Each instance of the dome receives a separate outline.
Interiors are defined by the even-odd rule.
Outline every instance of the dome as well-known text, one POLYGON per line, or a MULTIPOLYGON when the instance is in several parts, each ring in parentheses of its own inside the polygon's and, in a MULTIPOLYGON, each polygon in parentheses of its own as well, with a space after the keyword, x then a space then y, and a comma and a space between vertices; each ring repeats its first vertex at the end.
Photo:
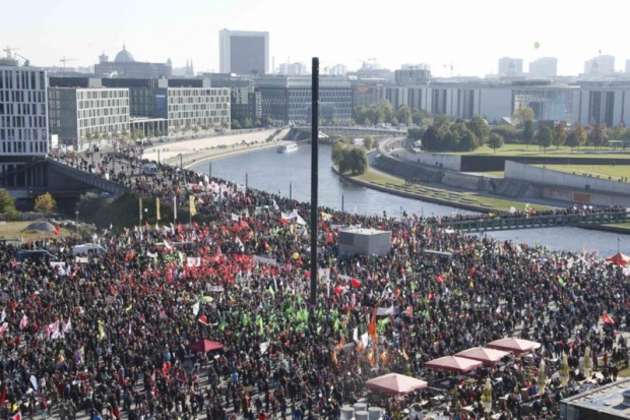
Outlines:
POLYGON ((130 52, 127 51, 125 46, 123 44, 123 49, 119 52, 117 54, 114 61, 116 63, 129 63, 136 62, 130 52))

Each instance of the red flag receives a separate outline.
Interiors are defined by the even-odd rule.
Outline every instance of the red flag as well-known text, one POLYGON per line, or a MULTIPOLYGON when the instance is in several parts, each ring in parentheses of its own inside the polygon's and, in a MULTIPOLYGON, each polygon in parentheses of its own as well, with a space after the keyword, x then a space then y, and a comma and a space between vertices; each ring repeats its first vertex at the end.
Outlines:
POLYGON ((610 325, 614 325, 615 323, 614 319, 606 312, 604 312, 604 313, 601 317, 602 322, 605 324, 610 325))
POLYGON ((11 417, 11 420, 22 420, 22 417, 21 412, 19 412, 17 413, 11 417))
POLYGON ((440 274, 436 276, 436 281, 439 283, 443 283, 445 279, 443 274, 440 274))
POLYGON ((198 318, 198 322, 205 326, 209 326, 208 318, 207 317, 205 314, 203 314, 198 318))
POLYGON ((351 280, 351 284, 353 288, 357 289, 361 288, 362 285, 360 281, 356 278, 352 278, 351 280))
POLYGON ((56 236, 60 236, 61 234, 61 229, 59 225, 56 225, 54 229, 54 235, 56 236))

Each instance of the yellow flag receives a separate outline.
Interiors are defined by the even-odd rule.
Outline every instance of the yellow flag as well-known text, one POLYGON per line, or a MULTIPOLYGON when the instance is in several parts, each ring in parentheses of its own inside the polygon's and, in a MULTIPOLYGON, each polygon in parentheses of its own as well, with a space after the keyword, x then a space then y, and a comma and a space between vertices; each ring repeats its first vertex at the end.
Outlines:
POLYGON ((197 213, 196 207, 195 204, 195 197, 192 195, 190 195, 189 198, 189 211, 191 216, 195 216, 197 213))
POLYGON ((104 321, 100 320, 98 320, 98 333, 97 337, 99 341, 103 340, 105 338, 104 321))
POLYGON ((160 200, 159 198, 160 197, 156 198, 156 220, 159 221, 161 220, 160 207, 160 200))

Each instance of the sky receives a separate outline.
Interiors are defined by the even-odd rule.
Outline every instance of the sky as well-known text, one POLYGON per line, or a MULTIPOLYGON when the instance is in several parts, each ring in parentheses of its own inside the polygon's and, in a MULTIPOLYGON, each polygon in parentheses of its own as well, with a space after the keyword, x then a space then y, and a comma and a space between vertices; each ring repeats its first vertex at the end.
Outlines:
POLYGON ((124 43, 137 61, 165 62, 170 57, 175 67, 183 67, 188 59, 193 60, 196 71, 219 71, 218 32, 224 28, 235 30, 262 30, 270 32, 270 53, 277 65, 288 60, 308 63, 311 56, 319 56, 323 67, 340 63, 353 70, 372 57, 384 67, 394 69, 405 63, 428 63, 436 76, 462 75, 479 76, 497 72, 497 59, 503 56, 520 57, 527 63, 542 56, 556 56, 559 60, 559 74, 568 75, 582 73, 584 61, 599 53, 616 55, 616 70, 623 70, 630 53, 626 30, 630 3, 625 0, 430 0, 363 0, 107 0, 23 0, 3 2, 0 30, 0 48, 16 48, 35 65, 48 66, 59 65, 63 57, 69 58, 68 66, 94 65, 103 51, 112 59, 124 43))

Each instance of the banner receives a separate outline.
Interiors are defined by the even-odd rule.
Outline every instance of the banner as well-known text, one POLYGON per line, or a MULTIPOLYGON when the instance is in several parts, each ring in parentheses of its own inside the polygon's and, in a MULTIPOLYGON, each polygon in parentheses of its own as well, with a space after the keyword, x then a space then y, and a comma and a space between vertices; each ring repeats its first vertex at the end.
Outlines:
POLYGON ((161 220, 160 205, 160 201, 159 197, 157 197, 155 203, 156 201, 156 220, 159 221, 161 220))

